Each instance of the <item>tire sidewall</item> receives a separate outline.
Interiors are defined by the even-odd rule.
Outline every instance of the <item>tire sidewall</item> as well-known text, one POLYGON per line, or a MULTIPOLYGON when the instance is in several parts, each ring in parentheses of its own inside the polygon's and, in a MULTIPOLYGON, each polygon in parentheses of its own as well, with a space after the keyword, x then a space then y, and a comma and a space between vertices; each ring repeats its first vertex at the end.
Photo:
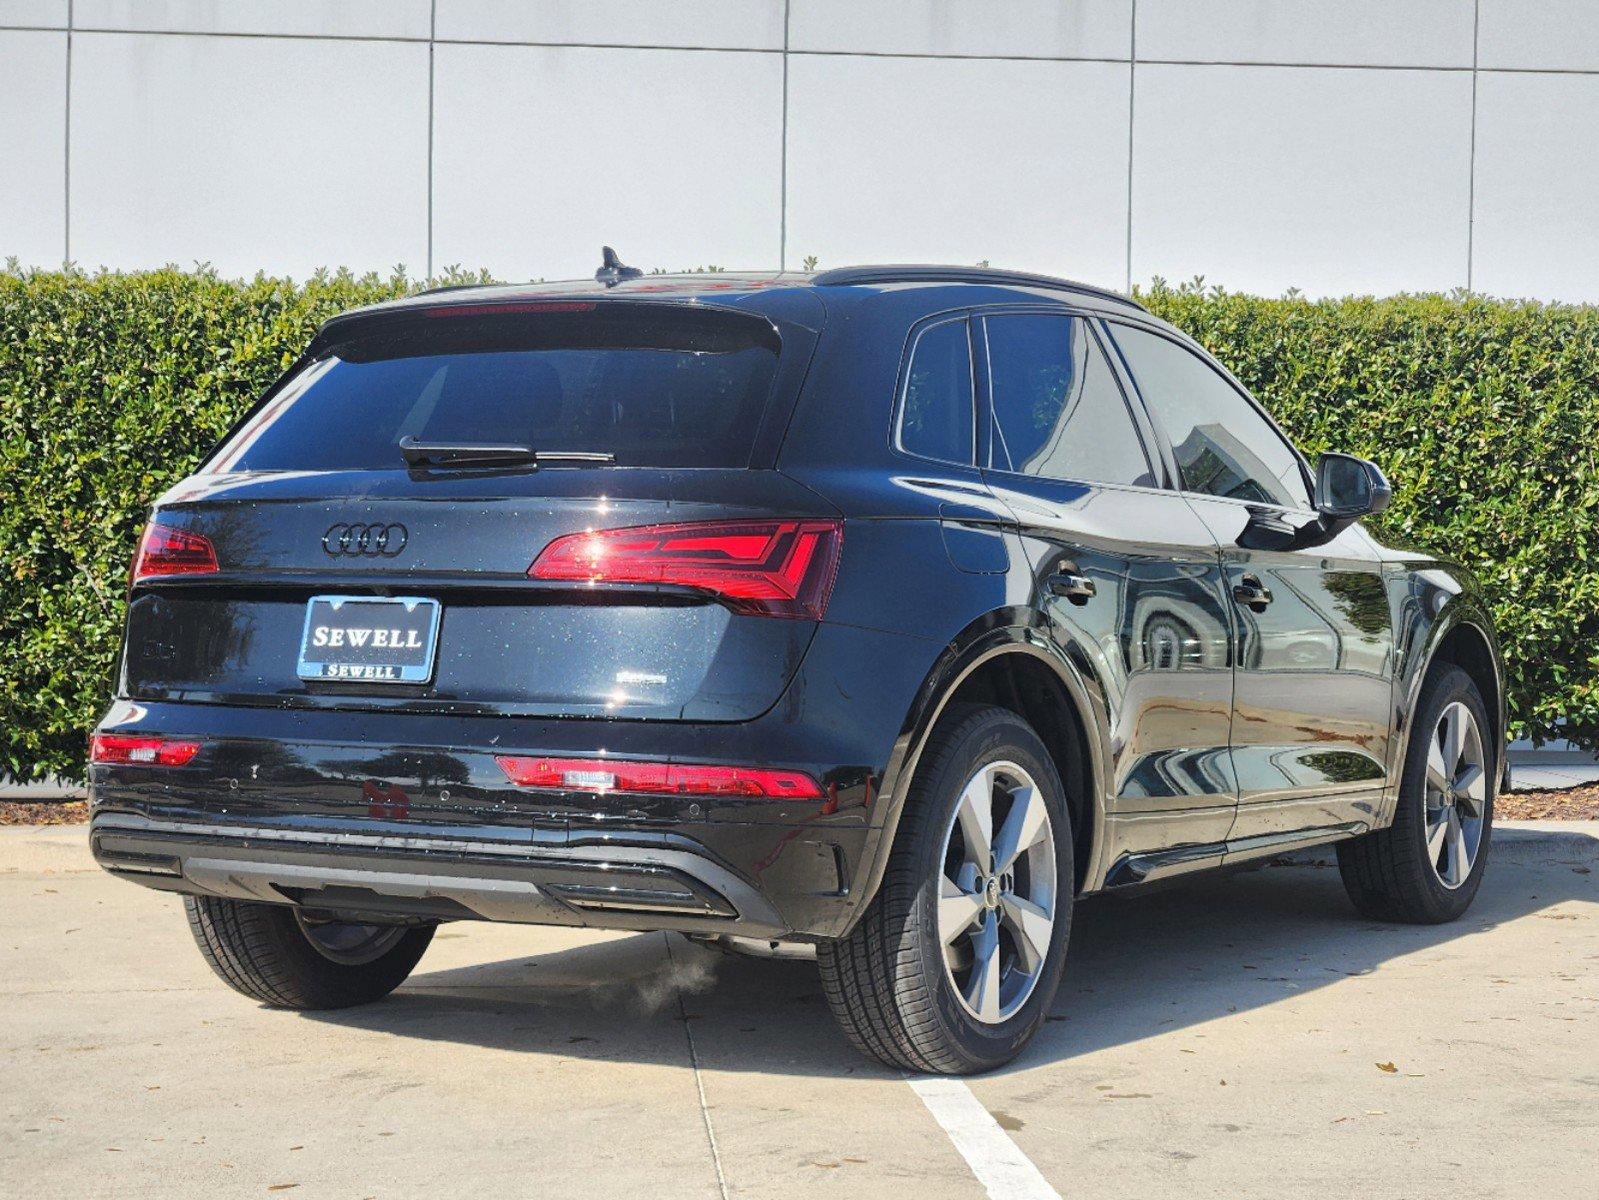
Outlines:
POLYGON ((1024 722, 1008 713, 998 711, 968 731, 926 784, 921 800, 929 805, 931 818, 922 826, 918 855, 923 877, 916 896, 917 955, 935 996, 937 1016, 949 1039, 973 1070, 982 1070, 1010 1060, 1024 1047, 1044 1022, 1063 973, 1073 908, 1074 864, 1072 834, 1063 789, 1056 770, 1040 740, 1024 722), (995 761, 1013 761, 1032 775, 1047 808, 1054 836, 1057 868, 1055 922, 1043 973, 1029 998, 1015 1014, 1001 1023, 985 1026, 965 1010, 945 969, 937 915, 945 838, 965 784, 982 764, 995 761))

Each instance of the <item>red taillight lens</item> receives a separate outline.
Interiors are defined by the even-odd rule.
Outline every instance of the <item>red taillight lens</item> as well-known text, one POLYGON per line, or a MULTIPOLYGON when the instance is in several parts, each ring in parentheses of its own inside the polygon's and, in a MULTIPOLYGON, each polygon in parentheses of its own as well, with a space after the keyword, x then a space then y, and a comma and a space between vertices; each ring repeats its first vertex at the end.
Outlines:
POLYGON ((214 547, 204 535, 177 530, 152 522, 145 528, 130 576, 130 586, 146 578, 187 574, 214 573, 219 569, 214 547))
POLYGON ((749 614, 820 620, 825 610, 836 572, 843 531, 841 521, 762 521, 682 524, 583 532, 555 539, 538 556, 527 573, 535 579, 570 582, 663 584, 697 588, 714 594, 737 611, 749 614))
POLYGON ((512 783, 519 787, 564 791, 609 792, 818 799, 823 795, 816 781, 802 772, 731 766, 698 766, 624 760, 498 756, 496 761, 512 783))
POLYGON ((90 759, 92 763, 116 765, 140 765, 183 766, 193 759, 200 749, 199 742, 169 739, 160 736, 105 734, 92 734, 90 745, 90 759))

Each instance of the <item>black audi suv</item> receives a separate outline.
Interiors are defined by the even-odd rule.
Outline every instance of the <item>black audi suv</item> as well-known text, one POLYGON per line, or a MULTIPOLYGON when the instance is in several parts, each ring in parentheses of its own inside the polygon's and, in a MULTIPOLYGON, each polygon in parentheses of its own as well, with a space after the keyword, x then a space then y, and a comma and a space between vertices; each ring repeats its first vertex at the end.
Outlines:
POLYGON ((1314 472, 1248 392, 1194 342, 1123 296, 1058 279, 986 269, 907 267, 643 277, 609 259, 594 282, 441 290, 336 316, 197 471, 159 499, 136 554, 116 697, 91 739, 92 847, 101 866, 131 881, 183 893, 193 936, 224 982, 269 1006, 322 1009, 376 1000, 402 983, 443 921, 472 919, 677 933, 747 949, 813 945, 829 1005, 857 1048, 901 1069, 968 1073, 1008 1061, 1039 1028, 1058 990, 1076 898, 1332 842, 1354 907, 1380 919, 1438 923, 1461 915, 1481 882, 1504 759, 1503 691, 1495 635, 1472 578, 1442 560, 1381 545, 1357 521, 1388 503, 1388 483, 1370 462, 1329 453, 1314 472))

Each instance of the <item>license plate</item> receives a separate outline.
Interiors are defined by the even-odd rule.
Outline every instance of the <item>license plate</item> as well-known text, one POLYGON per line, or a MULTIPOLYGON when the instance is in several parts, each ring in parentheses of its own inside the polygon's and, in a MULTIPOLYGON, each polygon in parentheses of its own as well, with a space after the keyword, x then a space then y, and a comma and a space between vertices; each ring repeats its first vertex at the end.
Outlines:
POLYGON ((432 678, 440 615, 440 604, 434 599, 414 597, 381 598, 342 596, 313 596, 308 602, 298 666, 299 678, 382 683, 426 683, 432 678))

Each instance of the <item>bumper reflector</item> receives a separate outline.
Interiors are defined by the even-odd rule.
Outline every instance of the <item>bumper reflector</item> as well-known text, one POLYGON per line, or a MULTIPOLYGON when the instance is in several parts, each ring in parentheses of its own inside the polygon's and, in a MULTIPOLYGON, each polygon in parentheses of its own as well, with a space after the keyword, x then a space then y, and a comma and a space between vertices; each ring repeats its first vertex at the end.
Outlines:
POLYGON ((611 792, 773 798, 821 799, 822 790, 815 780, 803 772, 750 767, 704 766, 604 759, 497 756, 496 761, 514 786, 547 790, 607 793, 611 792))
POLYGON ((160 736, 95 733, 90 739, 90 761, 95 764, 181 766, 185 765, 199 752, 199 742, 169 739, 160 736))

